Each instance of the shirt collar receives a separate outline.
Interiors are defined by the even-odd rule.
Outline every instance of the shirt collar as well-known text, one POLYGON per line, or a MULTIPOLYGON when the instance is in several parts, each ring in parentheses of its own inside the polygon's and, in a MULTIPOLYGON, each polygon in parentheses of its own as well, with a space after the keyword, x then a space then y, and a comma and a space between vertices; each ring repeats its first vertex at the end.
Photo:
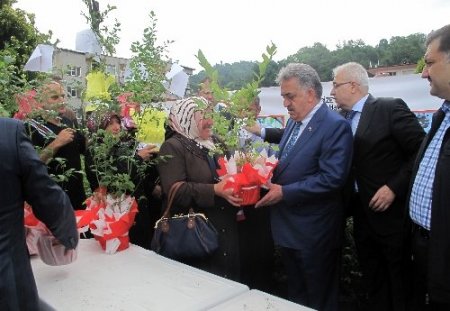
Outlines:
POLYGON ((441 109, 446 115, 449 111, 450 113, 450 101, 446 100, 445 100, 442 105, 441 108, 441 109))
POLYGON ((321 107, 322 103, 320 100, 314 107, 306 116, 301 122, 302 122, 302 125, 306 126, 313 117, 314 115, 320 107, 321 107))
POLYGON ((366 101, 369 96, 369 94, 367 94, 358 101, 356 103, 352 108, 353 111, 356 111, 362 113, 364 106, 366 101))

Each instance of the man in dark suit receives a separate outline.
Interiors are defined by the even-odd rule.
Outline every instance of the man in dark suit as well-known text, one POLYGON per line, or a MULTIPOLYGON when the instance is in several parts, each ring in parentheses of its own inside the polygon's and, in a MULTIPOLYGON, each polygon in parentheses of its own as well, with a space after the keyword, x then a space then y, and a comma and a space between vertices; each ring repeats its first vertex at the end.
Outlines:
POLYGON ((318 74, 313 68, 305 64, 290 64, 281 70, 278 76, 284 105, 288 111, 290 118, 280 142, 279 163, 273 174, 272 183, 267 194, 257 203, 255 207, 270 206, 272 231, 275 244, 281 247, 282 258, 286 269, 289 299, 298 303, 320 310, 338 310, 338 256, 342 233, 343 208, 341 195, 350 167, 352 148, 352 136, 351 129, 347 121, 321 103, 322 87, 318 74))
POLYGON ((39 158, 25 132, 23 125, 19 120, 0 118, 0 177, 0 238, 0 310, 38 310, 38 295, 33 276, 25 240, 24 219, 24 201, 28 202, 33 208, 34 214, 46 224, 58 241, 64 245, 67 250, 76 248, 78 241, 78 236, 74 213, 69 199, 62 189, 49 177, 46 166, 39 158))
POLYGON ((405 310, 405 283, 404 283, 407 254, 405 249, 408 226, 405 226, 405 200, 410 179, 412 164, 425 134, 416 117, 402 99, 388 98, 376 98, 369 94, 369 81, 366 69, 358 63, 350 62, 337 67, 333 70, 334 78, 331 93, 337 105, 351 124, 354 136, 352 169, 349 184, 352 193, 350 202, 354 217, 354 236, 358 257, 367 286, 368 299, 366 310, 405 310))
POLYGON ((450 24, 430 33, 426 41, 425 66, 421 76, 430 82, 430 94, 444 100, 442 106, 434 115, 430 131, 421 145, 413 171, 409 200, 409 214, 413 222, 412 238, 414 289, 414 310, 450 310, 450 189, 450 24))

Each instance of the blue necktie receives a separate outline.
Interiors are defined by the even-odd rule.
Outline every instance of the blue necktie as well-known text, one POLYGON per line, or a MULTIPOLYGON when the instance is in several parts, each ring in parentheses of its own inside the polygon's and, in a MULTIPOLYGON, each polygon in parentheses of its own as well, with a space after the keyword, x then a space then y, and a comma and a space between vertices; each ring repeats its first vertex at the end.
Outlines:
POLYGON ((349 111, 348 111, 345 116, 345 119, 348 120, 348 121, 351 125, 353 117, 356 115, 357 111, 353 110, 349 111))
POLYGON ((345 115, 345 118, 351 126, 353 135, 355 135, 356 129, 357 124, 353 124, 352 120, 356 114, 358 112, 354 110, 350 110, 352 111, 348 111, 345 115))
POLYGON ((299 135, 302 122, 299 121, 295 123, 295 124, 288 142, 285 147, 282 154, 281 159, 282 160, 284 160, 287 156, 292 148, 295 144, 299 135))

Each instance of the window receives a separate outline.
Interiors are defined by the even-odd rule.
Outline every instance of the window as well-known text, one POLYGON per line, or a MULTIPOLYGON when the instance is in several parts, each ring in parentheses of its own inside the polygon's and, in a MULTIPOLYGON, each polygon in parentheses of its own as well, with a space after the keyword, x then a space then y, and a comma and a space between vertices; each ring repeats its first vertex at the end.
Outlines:
POLYGON ((81 67, 71 66, 69 66, 67 71, 67 75, 78 77, 82 76, 81 75, 81 67))
POLYGON ((114 65, 106 65, 106 72, 113 75, 116 75, 116 66, 114 65))
POLYGON ((67 93, 68 93, 70 97, 75 98, 79 98, 80 96, 79 97, 79 92, 76 88, 68 86, 67 89, 67 93))

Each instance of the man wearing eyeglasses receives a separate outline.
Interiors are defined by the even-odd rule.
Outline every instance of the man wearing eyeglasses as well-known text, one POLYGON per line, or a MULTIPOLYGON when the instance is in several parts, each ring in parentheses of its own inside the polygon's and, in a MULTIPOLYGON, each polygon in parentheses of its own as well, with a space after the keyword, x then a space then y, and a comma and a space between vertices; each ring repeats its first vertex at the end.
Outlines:
POLYGON ((367 305, 365 310, 405 310, 405 277, 407 258, 405 237, 408 230, 405 219, 405 202, 414 159, 425 134, 416 117, 401 98, 377 98, 369 94, 369 81, 366 69, 358 63, 350 62, 337 67, 333 70, 334 78, 331 93, 343 115, 351 124, 354 137, 354 147, 351 176, 348 183, 350 209, 353 213, 354 236, 358 257, 367 286, 367 305))
POLYGON ((34 112, 35 117, 26 121, 26 127, 34 146, 38 149, 41 160, 47 164, 49 173, 59 179, 58 183, 67 193, 74 209, 83 209, 83 203, 86 198, 83 185, 83 179, 81 173, 81 160, 80 156, 85 153, 86 147, 86 141, 84 137, 77 128, 73 121, 61 115, 61 111, 63 111, 65 106, 65 91, 62 85, 58 82, 52 81, 42 86, 38 92, 37 99, 41 107, 34 112))

